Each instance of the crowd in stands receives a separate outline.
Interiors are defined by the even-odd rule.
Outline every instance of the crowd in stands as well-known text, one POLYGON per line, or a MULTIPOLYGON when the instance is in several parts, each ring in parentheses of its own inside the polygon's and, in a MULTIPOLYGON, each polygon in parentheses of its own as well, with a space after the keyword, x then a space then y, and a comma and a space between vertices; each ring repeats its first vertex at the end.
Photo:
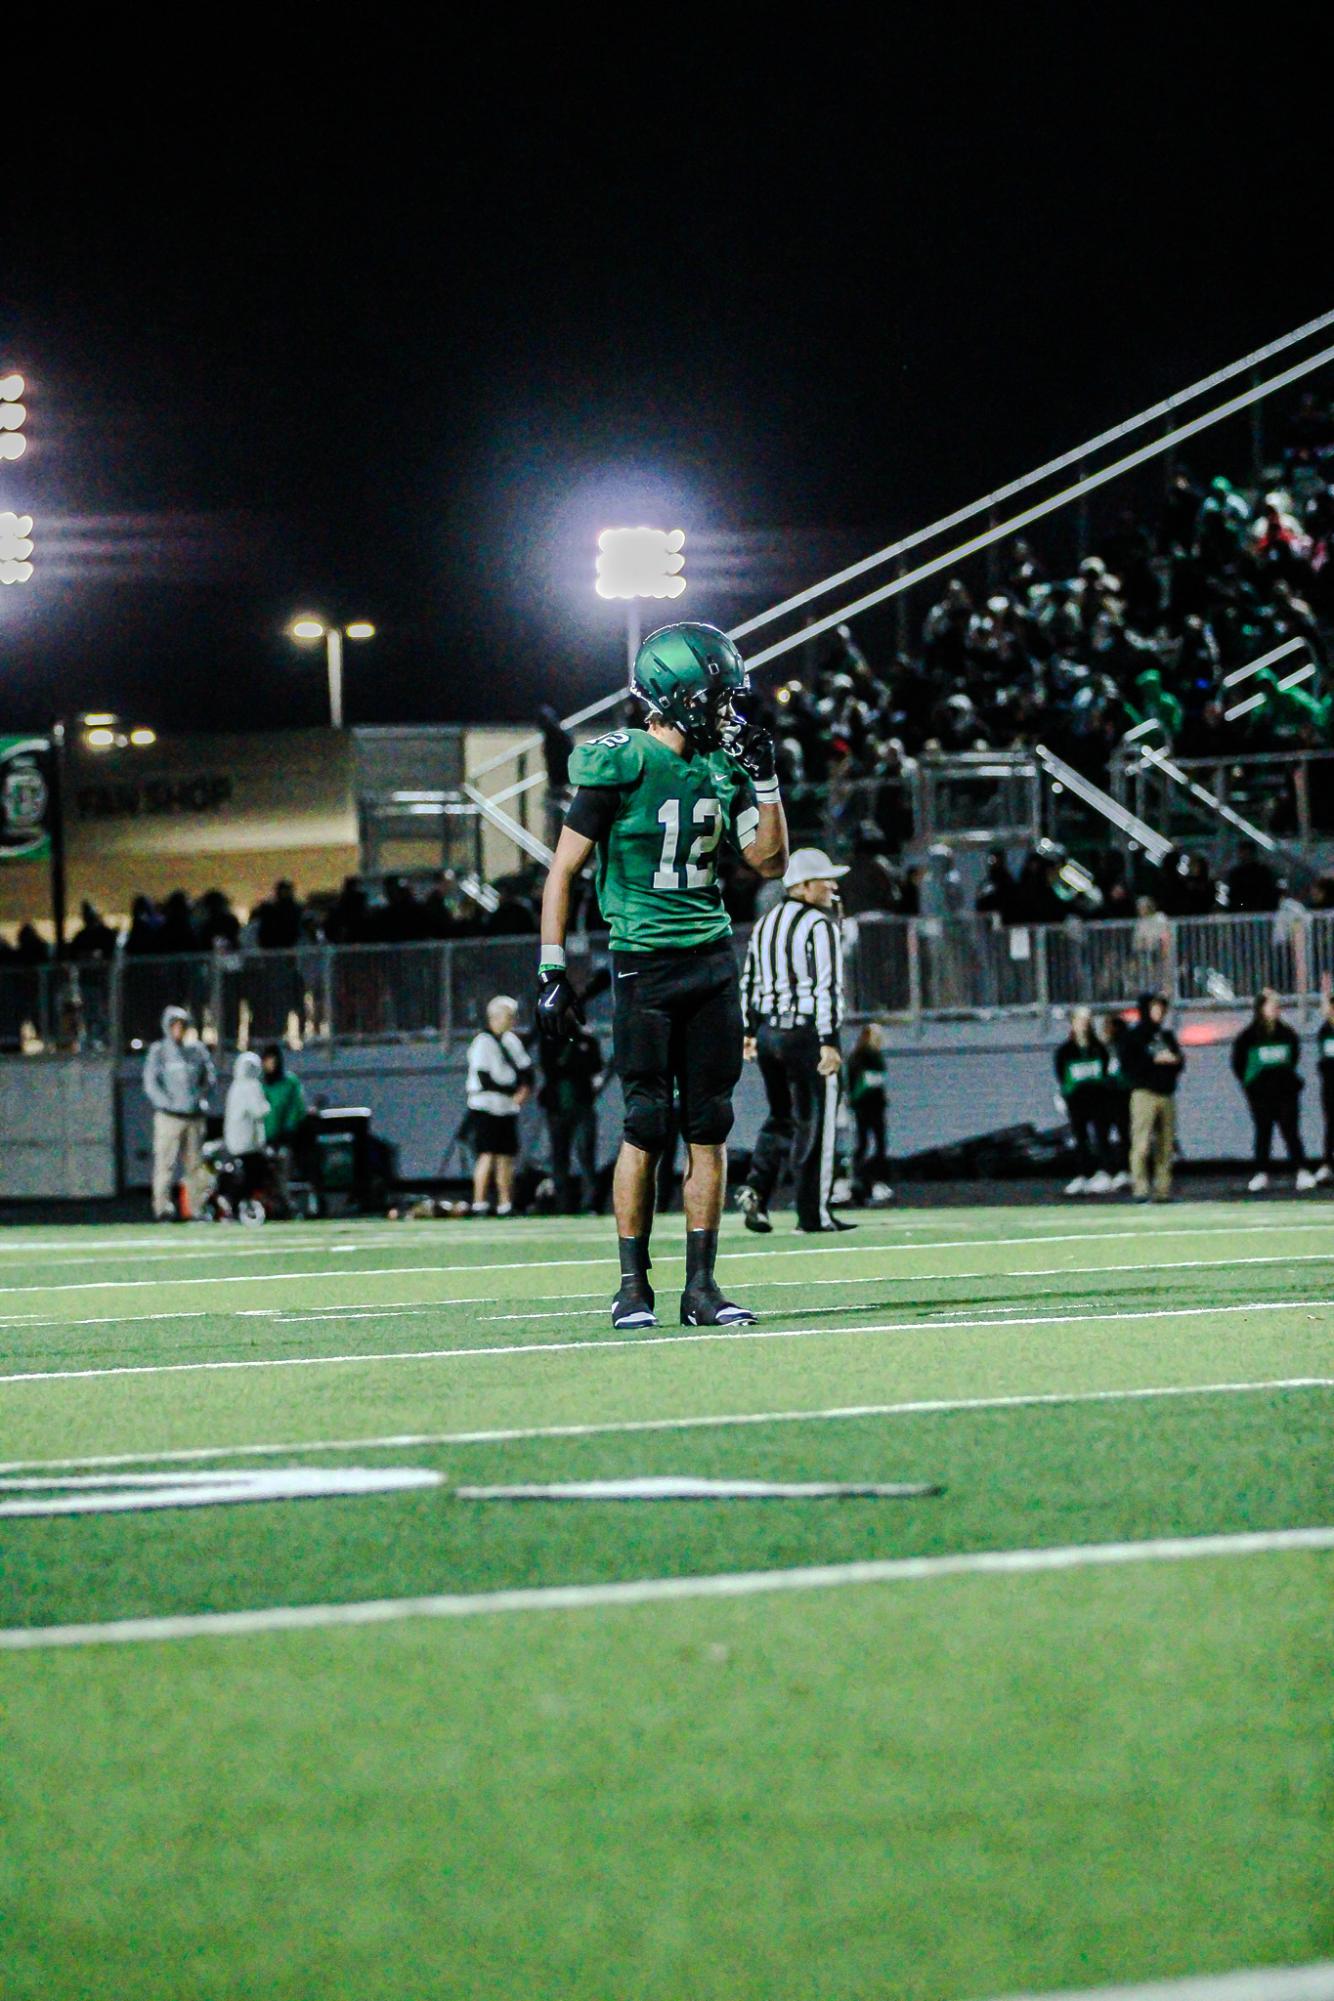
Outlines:
MULTIPOLYGON (((873 816, 892 851, 904 819, 904 789, 915 759, 925 754, 1022 748, 1041 740, 1097 781, 1105 782, 1110 758, 1129 728, 1152 720, 1180 757, 1234 755, 1261 750, 1334 747, 1334 695, 1322 692, 1327 629, 1334 617, 1334 411, 1307 396, 1291 421, 1278 482, 1266 490, 1242 491, 1220 476, 1202 484, 1183 468, 1174 471, 1156 521, 1127 511, 1071 575, 1054 574, 1028 539, 1009 545, 986 592, 952 577, 925 616, 918 648, 874 667, 847 627, 811 643, 809 660, 767 700, 787 796, 799 798, 802 787, 828 788, 836 820, 843 794, 857 818, 866 817, 866 781, 875 781, 873 816), (1316 672, 1288 689, 1280 685, 1305 654, 1247 678, 1243 694, 1260 698, 1229 722, 1223 676, 1291 638, 1306 640, 1316 672)), ((1316 824, 1334 827, 1333 796, 1311 802, 1316 824)))

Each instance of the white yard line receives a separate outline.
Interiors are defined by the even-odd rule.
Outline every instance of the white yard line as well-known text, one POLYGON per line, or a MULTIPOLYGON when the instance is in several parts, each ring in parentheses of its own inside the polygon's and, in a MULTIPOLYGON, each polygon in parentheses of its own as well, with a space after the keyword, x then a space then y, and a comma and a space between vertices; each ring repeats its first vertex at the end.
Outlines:
MULTIPOLYGON (((1334 1261, 1334 1251, 1085 1266, 1053 1267, 938 1273, 878 1273, 778 1280, 752 1278, 746 1282, 748 1291, 858 1285, 964 1282, 1018 1278, 1063 1278, 1114 1273, 1128 1274, 1334 1261)), ((465 1305, 501 1303, 496 1295, 447 1297, 432 1302, 408 1301, 325 1306, 302 1314, 284 1307, 227 1309, 215 1317, 266 1318, 282 1326, 361 1319, 418 1316, 465 1305)), ((104 1325, 138 1325, 158 1321, 210 1317, 208 1308, 162 1313, 53 1318, 33 1315, 0 1315, 0 1331, 104 1325)), ((606 1287, 584 1291, 531 1295, 533 1301, 580 1301, 605 1299, 606 1287)), ((507 1322, 566 1318, 562 1310, 539 1312, 524 1311, 485 1316, 486 1321, 507 1322)))
MULTIPOLYGON (((746 1291, 840 1285, 909 1284, 961 1282, 1026 1278, 1063 1278, 1114 1273, 1152 1273, 1204 1268, 1212 1270, 1244 1266, 1334 1261, 1334 1252, 1260 1255, 1244 1257, 1193 1259, 1157 1262, 973 1272, 951 1272, 935 1274, 893 1273, 786 1280, 747 1279, 746 1291)), ((506 1322, 566 1318, 560 1311, 512 1312, 482 1317, 488 1322, 506 1322)), ((573 1300, 603 1297, 602 1292, 547 1295, 573 1300)), ((330 1316, 337 1315, 338 1309, 328 1309, 330 1316)), ((292 1324, 286 1316, 283 1324, 292 1324)))
MULTIPOLYGON (((169 1282, 176 1286, 261 1285, 287 1282, 308 1283, 318 1280, 393 1279, 401 1281, 416 1275, 461 1275, 475 1277, 493 1271, 523 1270, 534 1271, 573 1267, 614 1266, 616 1260, 583 1256, 542 1260, 531 1259, 440 1265, 399 1264, 369 1269, 332 1268, 319 1271, 229 1274, 183 1278, 169 1282)), ((722 1261, 896 1254, 923 1255, 946 1249, 1033 1248, 1033 1235, 1012 1238, 935 1240, 911 1244, 888 1244, 883 1241, 849 1245, 844 1238, 834 1245, 809 1245, 787 1250, 736 1248, 721 1252, 722 1261)), ((0 1295, 141 1289, 163 1284, 161 1278, 92 1280, 42 1285, 0 1286, 0 1295)), ((1154 1237, 1236 1236, 1259 1233, 1273 1236, 1275 1224, 1213 1227, 1187 1226, 1158 1229, 1154 1237)), ((1042 1238, 1043 1243, 1107 1241, 1143 1238, 1143 1230, 1049 1233, 1042 1238)), ((1286 1231, 1334 1231, 1334 1210, 1328 1222, 1281 1225, 1286 1231)))
POLYGON ((1293 1967, 1268 1967, 1134 1984, 1039 1992, 1035 1990, 1003 1997, 1003 2001, 1334 2001, 1334 1960, 1293 1967))
POLYGON ((924 1558, 889 1559, 785 1569, 658 1578, 593 1585, 538 1587, 316 1605, 262 1607, 244 1611, 0 1629, 0 1651, 19 1651, 382 1624, 415 1618, 463 1618, 509 1613, 579 1610, 701 1599, 725 1599, 979 1574, 1005 1576, 1142 1563, 1245 1557, 1277 1552, 1334 1549, 1334 1525, 1272 1531, 979 1552, 924 1558))
POLYGON ((186 1448, 161 1451, 0 1462, 0 1474, 200 1461, 205 1459, 507 1443, 540 1440, 865 1419, 1226 1395, 1238 1395, 1334 1388, 1334 1377, 1295 1378, 1083 1391, 1027 1393, 988 1397, 930 1399, 797 1410, 721 1414, 433 1433, 403 1433, 346 1439, 186 1448))
POLYGON ((480 1345, 416 1351, 260 1358, 96 1367, 67 1370, 18 1372, 0 1375, 0 1385, 184 1373, 201 1373, 269 1368, 300 1368, 347 1365, 377 1366, 386 1363, 575 1353, 619 1349, 649 1350, 664 1345, 781 1340, 809 1340, 845 1336, 1092 1324, 1099 1322, 1127 1323, 1152 1320, 1208 1318, 1241 1313, 1293 1312, 1314 1309, 1334 1311, 1334 1300, 1326 1296, 1315 1299, 1237 1302, 1222 1306, 1144 1309, 1121 1312, 991 1317, 945 1321, 924 1319, 884 1323, 776 1329, 748 1326, 666 1335, 641 1334, 566 1341, 480 1345))

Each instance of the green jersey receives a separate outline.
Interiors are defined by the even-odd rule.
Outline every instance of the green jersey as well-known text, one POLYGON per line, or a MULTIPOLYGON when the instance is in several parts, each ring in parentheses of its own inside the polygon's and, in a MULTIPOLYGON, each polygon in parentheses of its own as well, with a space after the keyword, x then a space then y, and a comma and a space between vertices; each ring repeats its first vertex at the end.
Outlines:
POLYGON ((753 841, 759 817, 752 786, 745 773, 721 752, 680 755, 642 729, 618 730, 573 750, 568 775, 576 790, 610 795, 616 801, 608 825, 598 838, 597 891, 613 951, 641 952, 695 948, 730 935, 731 927, 717 878, 717 852, 724 837, 741 849, 753 841))

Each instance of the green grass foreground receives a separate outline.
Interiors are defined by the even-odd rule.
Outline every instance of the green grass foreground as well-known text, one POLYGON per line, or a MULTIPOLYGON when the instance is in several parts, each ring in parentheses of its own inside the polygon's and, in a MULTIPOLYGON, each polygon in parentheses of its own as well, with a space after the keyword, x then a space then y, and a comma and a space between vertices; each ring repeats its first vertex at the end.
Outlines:
MULTIPOLYGON (((949 1577, 804 1593, 0 1655, 0 1945, 6 1998, 303 2001, 411 1996, 936 2001, 1306 1961, 1327 1955, 1330 1556, 1290 1551, 1058 1574, 949 1577)), ((765 1339, 611 1344, 603 1332, 612 1272, 605 1225, 352 1227, 263 1232, 17 1231, 0 1236, 0 1441, 11 1472, 81 1456, 207 1452, 187 1465, 398 1464, 438 1468, 442 1488, 365 1498, 1 1524, 0 1627, 805 1565, 1330 1524, 1334 1203, 923 1213, 875 1219, 832 1253, 781 1232, 763 1244, 729 1234, 726 1282, 762 1310, 765 1339), (940 1479, 942 1497, 900 1502, 485 1507, 451 1499, 456 1482, 578 1479, 661 1472, 790 1479, 940 1479), (929 1400, 988 1407, 834 1414, 929 1400), (591 1436, 476 1437, 577 1425, 591 1436), (1071 1401, 995 1407, 994 1399, 1055 1393, 1071 1401)), ((665 1305, 677 1250, 666 1232, 657 1276, 665 1305)))

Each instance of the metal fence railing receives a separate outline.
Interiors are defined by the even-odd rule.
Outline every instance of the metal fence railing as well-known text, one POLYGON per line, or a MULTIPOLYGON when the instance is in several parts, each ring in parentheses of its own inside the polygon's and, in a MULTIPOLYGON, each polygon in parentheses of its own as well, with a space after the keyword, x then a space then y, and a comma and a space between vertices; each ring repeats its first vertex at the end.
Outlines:
MULTIPOLYGON (((523 1005, 532 988, 536 940, 526 935, 440 943, 305 947, 289 952, 221 952, 177 958, 119 957, 105 961, 0 967, 0 1051, 99 1051, 129 1055, 156 1037, 165 1006, 187 1006, 207 1041, 225 1049, 279 1041, 295 1046, 435 1041, 445 1045, 476 1032, 492 995, 509 992, 523 1005)), ((1290 1002, 1313 1005, 1323 975, 1334 975, 1334 913, 1288 909, 1272 915, 1109 921, 1068 920, 1061 925, 1005 926, 987 917, 912 918, 867 914, 847 926, 845 988, 849 1018, 935 1019, 1130 1004, 1144 989, 1165 990, 1179 1005, 1232 1007, 1271 985, 1290 1002)), ((580 985, 595 981, 591 1018, 604 1023, 608 1012, 605 939, 573 940, 570 965, 580 985)))

